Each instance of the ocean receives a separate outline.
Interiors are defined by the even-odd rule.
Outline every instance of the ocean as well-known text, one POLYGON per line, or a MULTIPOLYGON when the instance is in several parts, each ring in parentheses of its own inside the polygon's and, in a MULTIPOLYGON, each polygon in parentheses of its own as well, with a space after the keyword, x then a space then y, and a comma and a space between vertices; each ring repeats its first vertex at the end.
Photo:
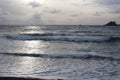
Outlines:
POLYGON ((74 80, 119 80, 120 78, 120 26, 93 26, 85 25, 87 26, 75 25, 64 25, 42 26, 19 26, 16 25, 12 26, 0 26, 0 76, 8 77, 31 77, 38 78, 53 79, 74 80))

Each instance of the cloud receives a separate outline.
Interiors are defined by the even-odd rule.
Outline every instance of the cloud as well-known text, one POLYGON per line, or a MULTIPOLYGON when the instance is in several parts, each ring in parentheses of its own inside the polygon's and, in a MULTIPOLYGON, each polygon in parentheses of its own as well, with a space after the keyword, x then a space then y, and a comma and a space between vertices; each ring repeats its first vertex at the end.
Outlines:
POLYGON ((22 0, 21 1, 15 0, 1 0, 0 3, 0 24, 28 24, 27 20, 29 20, 27 19, 32 17, 30 16, 34 13, 33 9, 31 9, 29 5, 27 5, 29 4, 22 0))
POLYGON ((120 9, 116 8, 118 9, 111 9, 110 8, 109 13, 114 14, 120 14, 120 9))
POLYGON ((0 7, 0 15, 6 15, 10 14, 10 12, 2 9, 0 7))
POLYGON ((76 14, 72 14, 71 16, 74 17, 78 17, 80 15, 76 14))
POLYGON ((44 7, 46 8, 42 11, 45 12, 53 14, 60 13, 61 13, 61 10, 56 9, 52 8, 44 7))
POLYGON ((40 22, 41 18, 41 14, 37 12, 33 15, 33 19, 36 21, 34 22, 40 22))
POLYGON ((40 0, 36 0, 37 2, 36 2, 32 1, 32 2, 25 0, 19 0, 21 1, 15 0, 1 0, 0 3, 0 24, 6 23, 5 24, 9 23, 12 24, 44 24, 42 23, 47 24, 76 24, 81 22, 81 24, 90 24, 95 23, 97 24, 102 22, 103 23, 106 21, 113 19, 117 21, 119 21, 120 19, 120 0, 46 0, 43 5, 40 1, 39 3, 40 0), (80 13, 81 11, 82 13, 82 14, 80 13), (67 20, 68 19, 70 20, 67 20))
POLYGON ((101 12, 95 12, 94 16, 100 16, 105 13, 101 12))
POLYGON ((70 15, 71 17, 75 17, 75 18, 80 16, 86 13, 80 12, 80 13, 76 13, 75 15, 75 13, 70 15))
POLYGON ((6 24, 8 20, 9 19, 7 19, 10 13, 8 11, 4 10, 1 8, 0 9, 0 24, 6 24))
POLYGON ((120 0, 95 0, 95 2, 96 2, 103 5, 110 6, 115 5, 119 5, 120 4, 120 0))
POLYGON ((115 5, 113 6, 108 6, 109 10, 109 13, 114 14, 120 14, 120 5, 115 5))
POLYGON ((27 22, 27 23, 32 25, 37 24, 35 25, 40 25, 42 22, 41 16, 42 14, 38 12, 36 12, 32 15, 34 16, 30 16, 32 17, 28 19, 27 22))
POLYGON ((41 5, 41 4, 37 2, 32 1, 28 3, 30 4, 29 5, 33 7, 34 8, 42 6, 41 5))
POLYGON ((7 20, 5 17, 0 16, 0 24, 6 24, 7 20))
POLYGON ((95 0, 95 4, 96 2, 99 6, 103 7, 108 8, 108 12, 112 14, 116 14, 120 13, 120 0, 95 0))
POLYGON ((78 7, 89 6, 94 6, 96 5, 92 3, 94 3, 94 0, 75 0, 77 1, 71 0, 71 4, 74 6, 78 7))

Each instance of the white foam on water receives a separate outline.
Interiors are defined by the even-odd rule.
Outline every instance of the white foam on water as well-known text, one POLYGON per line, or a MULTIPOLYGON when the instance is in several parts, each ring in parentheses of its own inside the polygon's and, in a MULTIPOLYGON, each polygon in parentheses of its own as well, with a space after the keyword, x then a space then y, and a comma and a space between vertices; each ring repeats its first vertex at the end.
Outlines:
POLYGON ((6 37, 10 39, 17 40, 39 40, 50 41, 48 40, 53 41, 69 41, 82 42, 82 41, 85 42, 83 41, 92 42, 101 42, 110 40, 112 38, 109 36, 102 36, 88 35, 81 35, 69 34, 71 35, 67 34, 69 35, 65 34, 19 34, 17 35, 7 35, 6 37))

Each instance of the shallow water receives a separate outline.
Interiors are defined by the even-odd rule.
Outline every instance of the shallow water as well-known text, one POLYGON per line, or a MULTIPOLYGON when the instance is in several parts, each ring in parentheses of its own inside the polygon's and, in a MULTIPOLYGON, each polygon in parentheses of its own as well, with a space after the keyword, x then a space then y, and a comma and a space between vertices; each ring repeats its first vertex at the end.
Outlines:
POLYGON ((119 80, 120 76, 120 45, 120 27, 118 26, 1 26, 0 29, 0 76, 10 76, 27 77, 48 78, 58 78, 68 80, 119 80), (111 38, 116 38, 111 40, 110 41, 111 38))

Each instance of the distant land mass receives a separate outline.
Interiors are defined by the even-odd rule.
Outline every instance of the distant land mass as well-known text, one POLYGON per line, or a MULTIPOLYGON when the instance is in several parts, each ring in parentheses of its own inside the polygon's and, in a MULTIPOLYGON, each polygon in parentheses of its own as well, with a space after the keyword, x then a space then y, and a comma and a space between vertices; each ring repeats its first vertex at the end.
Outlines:
MULTIPOLYGON (((79 24, 72 24, 72 26, 82 26, 86 25, 91 26, 120 26, 120 24, 117 24, 116 21, 109 21, 108 23, 104 24, 92 24, 94 25, 90 24, 83 24, 85 25, 79 24)), ((53 23, 53 25, 51 24, 47 25, 49 24, 45 25, 41 24, 42 25, 36 25, 32 24, 34 25, 28 24, 23 25, 25 24, 21 25, 17 24, 19 25, 13 24, 0 24, 0 27, 9 26, 9 27, 12 26, 10 27, 16 26, 20 27, 21 26, 61 26, 61 24, 54 25, 53 23)), ((62 24, 62 26, 71 26, 68 24, 62 24)))
POLYGON ((111 21, 106 24, 104 25, 107 26, 120 26, 119 23, 118 25, 115 21, 111 21))

